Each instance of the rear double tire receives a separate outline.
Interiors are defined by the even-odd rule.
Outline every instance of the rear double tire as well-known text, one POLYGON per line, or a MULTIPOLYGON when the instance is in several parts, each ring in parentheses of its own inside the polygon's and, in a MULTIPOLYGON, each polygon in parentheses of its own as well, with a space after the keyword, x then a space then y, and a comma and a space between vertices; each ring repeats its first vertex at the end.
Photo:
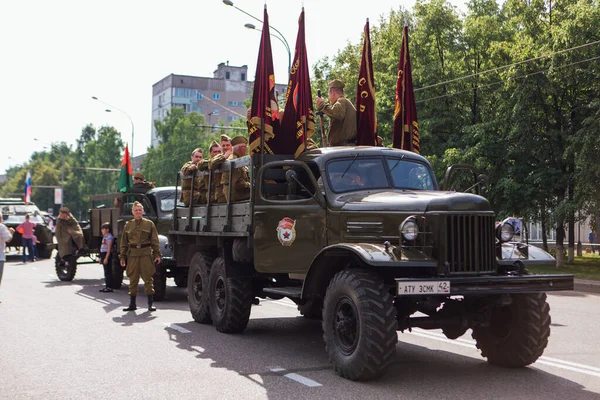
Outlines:
POLYGON ((187 278, 188 300, 190 311, 195 321, 202 324, 212 324, 209 302, 209 280, 210 270, 215 258, 214 250, 210 249, 202 252, 198 252, 194 254, 191 260, 187 278))
POLYGON ((252 288, 252 280, 248 278, 228 278, 223 257, 217 257, 211 268, 209 280, 209 305, 211 318, 215 327, 219 332, 228 333, 240 333, 244 331, 248 323, 250 315, 253 297, 252 288))
POLYGON ((73 255, 69 255, 62 258, 57 254, 55 258, 55 268, 57 276, 61 281, 72 281, 76 275, 77 269, 77 257, 73 255))
POLYGON ((490 364, 514 368, 523 367, 533 363, 541 356, 548 343, 551 320, 549 312, 550 308, 547 302, 545 293, 536 293, 532 294, 512 294, 512 304, 504 306, 497 305, 492 308, 488 326, 474 326, 472 335, 477 347, 490 364))
POLYGON ((328 286, 323 307, 323 335, 327 353, 336 373, 345 378, 352 380, 370 380, 383 376, 394 359, 397 340, 395 310, 393 306, 393 297, 381 278, 372 272, 360 270, 343 270, 336 274, 328 286))

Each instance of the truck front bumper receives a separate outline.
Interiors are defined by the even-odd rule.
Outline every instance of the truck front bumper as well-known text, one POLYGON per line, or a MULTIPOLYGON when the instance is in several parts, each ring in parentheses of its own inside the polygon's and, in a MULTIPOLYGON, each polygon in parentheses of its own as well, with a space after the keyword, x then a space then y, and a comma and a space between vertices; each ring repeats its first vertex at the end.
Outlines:
MULTIPOLYGON (((535 275, 501 276, 453 277, 443 278, 421 279, 407 279, 403 278, 395 279, 397 288, 404 288, 409 284, 414 284, 418 290, 419 285, 423 286, 432 284, 436 287, 442 286, 446 287, 444 283, 449 283, 449 293, 428 293, 427 295, 449 296, 460 295, 481 295, 502 294, 525 293, 548 292, 570 290, 574 290, 574 275, 566 274, 552 274, 550 275, 535 275)), ((413 293, 397 293, 400 295, 412 295, 416 296, 426 294, 417 290, 413 293)))

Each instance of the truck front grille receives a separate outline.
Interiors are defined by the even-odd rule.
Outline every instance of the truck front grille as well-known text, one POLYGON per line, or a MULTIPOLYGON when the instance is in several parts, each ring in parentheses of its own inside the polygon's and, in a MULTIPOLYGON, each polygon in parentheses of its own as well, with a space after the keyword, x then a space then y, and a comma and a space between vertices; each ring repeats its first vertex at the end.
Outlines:
POLYGON ((495 244, 494 229, 494 216, 476 215, 448 215, 446 218, 446 226, 447 228, 445 257, 443 257, 448 264, 447 269, 450 274, 459 274, 492 273, 496 271, 496 262, 494 248, 495 244))

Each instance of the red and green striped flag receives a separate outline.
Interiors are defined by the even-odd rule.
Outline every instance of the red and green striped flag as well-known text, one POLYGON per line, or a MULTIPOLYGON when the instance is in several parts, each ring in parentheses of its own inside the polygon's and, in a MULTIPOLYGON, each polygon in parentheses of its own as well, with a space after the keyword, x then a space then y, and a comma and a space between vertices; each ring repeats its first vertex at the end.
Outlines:
POLYGON ((132 174, 132 169, 131 160, 129 155, 128 146, 126 145, 124 153, 124 156, 122 161, 118 185, 118 190, 121 192, 126 192, 129 188, 133 187, 132 174))

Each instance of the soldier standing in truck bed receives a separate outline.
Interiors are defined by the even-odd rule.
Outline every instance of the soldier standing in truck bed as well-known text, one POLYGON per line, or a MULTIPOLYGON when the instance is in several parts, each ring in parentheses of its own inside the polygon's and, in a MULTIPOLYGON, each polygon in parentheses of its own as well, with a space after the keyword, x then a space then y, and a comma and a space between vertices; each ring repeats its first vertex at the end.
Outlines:
MULTIPOLYGON (((250 181, 247 166, 232 169, 231 177, 233 186, 231 190, 232 197, 231 202, 248 200, 250 196, 250 181)), ((234 160, 246 155, 248 140, 242 136, 236 136, 231 142, 233 146, 232 153, 227 160, 234 160)), ((223 194, 227 200, 229 193, 229 174, 226 172, 222 174, 221 181, 223 188, 223 194)))
POLYGON ((201 177, 196 174, 193 180, 193 194, 192 191, 192 181, 191 176, 199 169, 201 161, 203 160, 203 153, 201 148, 195 148, 191 155, 191 160, 185 163, 181 169, 181 174, 188 177, 188 179, 182 179, 181 184, 181 194, 180 199, 184 204, 185 206, 189 206, 192 198, 194 204, 206 203, 206 188, 201 177))
POLYGON ((344 83, 336 79, 329 83, 329 103, 325 102, 322 97, 316 97, 316 103, 319 112, 322 112, 330 118, 328 137, 328 141, 331 146, 352 146, 356 145, 357 135, 356 110, 351 101, 344 97, 344 83))
MULTIPOLYGON (((232 153, 232 149, 231 138, 224 134, 220 136, 221 141, 220 146, 222 150, 223 154, 219 154, 212 158, 209 162, 209 168, 213 170, 223 163, 232 153)), ((212 191, 213 195, 212 202, 223 203, 227 201, 223 193, 223 189, 221 181, 222 173, 218 172, 219 173, 213 173, 214 191, 212 191)))
POLYGON ((155 272, 155 263, 159 265, 161 258, 157 229, 152 221, 143 217, 144 209, 141 203, 137 201, 133 204, 132 212, 134 219, 127 222, 124 227, 120 242, 120 265, 126 268, 126 272, 130 281, 129 286, 130 305, 122 311, 133 311, 137 309, 136 300, 138 289, 138 285, 140 277, 143 279, 145 292, 148 297, 148 310, 153 311, 157 310, 153 306, 154 287, 153 286, 153 276, 155 272))

